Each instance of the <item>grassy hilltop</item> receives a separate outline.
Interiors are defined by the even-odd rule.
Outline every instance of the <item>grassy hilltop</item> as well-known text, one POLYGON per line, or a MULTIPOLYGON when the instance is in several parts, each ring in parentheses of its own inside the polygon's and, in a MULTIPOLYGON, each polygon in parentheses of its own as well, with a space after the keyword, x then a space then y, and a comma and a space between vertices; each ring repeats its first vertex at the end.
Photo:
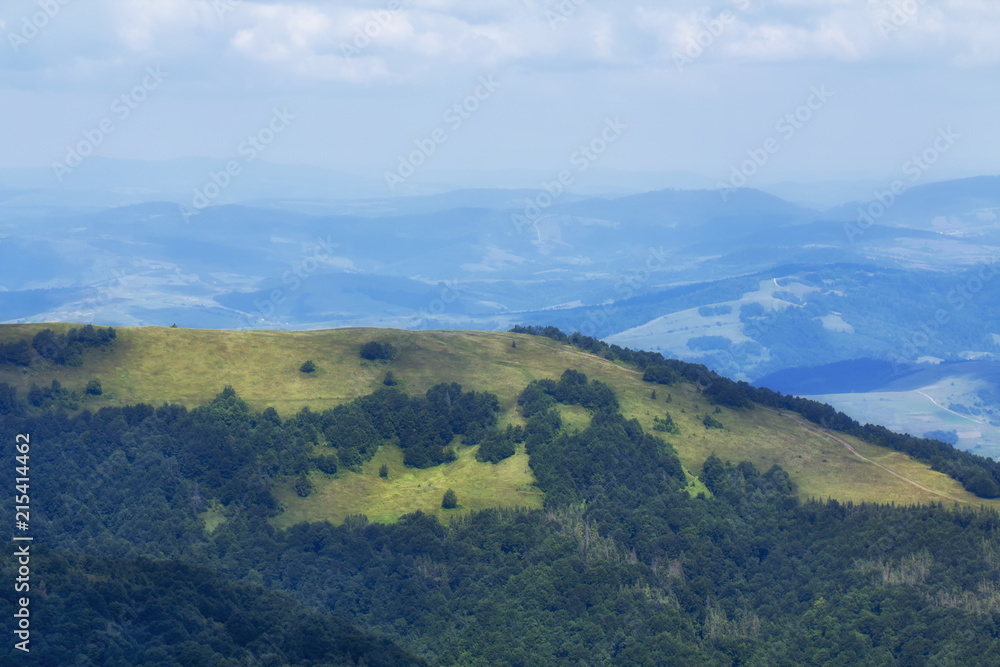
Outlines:
MULTIPOLYGON (((210 400, 228 384, 257 411, 272 405, 285 418, 306 407, 318 412, 380 389, 385 373, 390 369, 405 392, 416 395, 441 382, 458 382, 466 390, 491 391, 500 398, 506 423, 523 423, 515 407, 518 394, 532 379, 557 378, 569 367, 614 387, 626 418, 636 417, 648 432, 653 432, 653 419, 668 411, 680 428, 680 435, 659 434, 675 446, 686 469, 696 475, 710 453, 731 461, 748 460, 764 471, 777 463, 789 473, 801 497, 831 497, 843 501, 914 504, 940 501, 1000 508, 1000 501, 976 498, 953 479, 900 453, 826 431, 794 414, 761 407, 746 412, 727 409, 713 415, 725 429, 705 429, 701 416, 714 410, 692 384, 657 386, 642 382, 640 372, 546 338, 512 333, 343 329, 307 332, 227 331, 151 327, 119 329, 114 349, 89 351, 81 367, 36 366, 26 374, 11 365, 0 365, 0 381, 12 384, 23 397, 32 384, 47 385, 54 379, 80 394, 90 378, 100 378, 104 394, 83 398, 80 407, 95 410, 103 406, 171 402, 193 407, 210 400), (398 353, 393 361, 368 362, 359 357, 359 347, 372 340, 391 343, 398 353), (317 371, 308 375, 298 369, 309 358, 316 363, 317 371)), ((540 507, 541 499, 521 444, 516 455, 496 465, 475 461, 475 448, 460 447, 456 462, 423 470, 403 467, 400 449, 387 445, 358 473, 342 471, 333 476, 313 472, 314 494, 299 498, 290 485, 275 492, 286 510, 274 523, 281 525, 326 519, 340 524, 350 514, 366 513, 372 520, 389 521, 418 509, 444 515, 499 505, 540 507), (441 510, 440 498, 447 487, 457 491, 460 509, 441 510), (386 480, 376 474, 382 463, 390 469, 386 480)), ((71 328, 68 324, 0 325, 0 343, 23 339, 47 327, 59 332, 71 328)), ((561 406, 565 423, 583 429, 588 416, 581 408, 561 406)), ((691 492, 703 487, 692 478, 691 492)))

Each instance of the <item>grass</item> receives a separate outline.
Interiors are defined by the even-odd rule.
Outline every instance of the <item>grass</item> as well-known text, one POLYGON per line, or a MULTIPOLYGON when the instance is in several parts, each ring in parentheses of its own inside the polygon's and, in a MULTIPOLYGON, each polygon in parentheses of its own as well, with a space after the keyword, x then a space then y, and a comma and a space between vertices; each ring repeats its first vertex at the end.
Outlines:
POLYGON ((589 411, 581 406, 575 405, 565 405, 559 404, 557 408, 561 418, 563 427, 567 432, 582 431, 588 427, 590 423, 591 416, 589 411))
MULTIPOLYGON (((710 453, 731 461, 749 460, 763 471, 777 463, 789 473, 801 497, 906 504, 937 502, 947 496, 966 503, 1000 508, 1000 501, 985 501, 965 492, 956 481, 898 453, 846 438, 859 453, 930 489, 925 491, 852 454, 841 444, 792 416, 764 409, 714 412, 692 384, 657 388, 658 399, 650 398, 652 385, 642 382, 639 372, 548 339, 507 333, 447 331, 404 331, 354 328, 306 332, 236 332, 149 327, 120 329, 116 349, 89 353, 82 368, 39 367, 24 377, 16 367, 0 366, 0 382, 12 383, 23 397, 32 383, 47 384, 56 377, 67 387, 81 391, 90 378, 100 377, 105 395, 85 398, 80 405, 92 409, 107 405, 176 402, 192 407, 212 399, 228 383, 257 411, 272 405, 286 418, 307 406, 319 411, 380 389, 386 370, 392 370, 402 390, 419 395, 438 382, 455 381, 468 390, 489 390, 499 396, 503 410, 502 423, 524 423, 516 411, 516 397, 530 380, 559 377, 566 368, 575 368, 614 387, 626 417, 635 418, 652 434, 653 418, 669 411, 681 431, 679 435, 657 433, 676 448, 693 484, 687 490, 695 494, 705 488, 694 478, 710 453), (357 351, 370 340, 390 342, 398 352, 392 362, 362 362, 357 351), (706 429, 700 421, 707 411, 724 424, 724 430, 706 429), (315 361, 318 371, 308 375, 297 370, 307 358, 315 361)), ((282 526, 305 520, 341 522, 349 514, 366 513, 371 520, 391 521, 416 508, 444 516, 492 506, 539 506, 541 501, 523 451, 497 466, 475 462, 474 449, 462 447, 457 462, 427 470, 405 469, 399 449, 385 446, 360 474, 343 472, 333 477, 314 472, 315 494, 303 500, 288 486, 277 490, 286 511, 275 522, 282 526), (439 507, 445 489, 455 488, 461 508, 446 512, 439 507), (382 462, 390 467, 389 480, 378 478, 377 471, 382 462)), ((32 335, 43 327, 66 330, 71 325, 0 325, 0 342, 32 335)), ((569 428, 585 428, 588 416, 580 407, 561 406, 561 414, 569 428)))
POLYGON ((475 460, 476 447, 459 447, 458 458, 451 463, 426 469, 407 468, 403 464, 403 452, 396 445, 384 445, 373 459, 365 464, 361 473, 339 472, 333 476, 314 471, 311 478, 315 490, 308 498, 301 498, 296 495, 290 482, 281 486, 274 495, 288 509, 273 521, 276 527, 284 528, 300 522, 328 521, 339 524, 350 514, 365 513, 371 521, 392 523, 404 514, 419 510, 444 518, 486 508, 503 506, 541 508, 543 494, 537 489, 522 444, 515 455, 496 464, 482 463, 475 460), (456 509, 444 510, 441 506, 443 495, 449 487, 457 493, 459 505, 456 509), (387 479, 380 478, 377 471, 385 463, 389 471, 387 479))

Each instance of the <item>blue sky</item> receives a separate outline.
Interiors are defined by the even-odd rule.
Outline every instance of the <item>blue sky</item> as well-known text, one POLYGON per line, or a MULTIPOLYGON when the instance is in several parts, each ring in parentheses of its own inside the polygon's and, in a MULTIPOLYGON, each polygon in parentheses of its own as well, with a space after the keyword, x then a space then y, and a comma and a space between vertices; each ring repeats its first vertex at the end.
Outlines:
POLYGON ((580 147, 602 148, 591 164, 602 169, 694 172, 724 182, 756 155, 755 178, 765 181, 893 177, 910 158, 930 149, 943 130, 956 138, 933 161, 931 179, 1000 171, 1000 3, 990 0, 773 0, 609 2, 598 0, 391 0, 331 2, 262 2, 223 0, 7 0, 0 9, 0 105, 0 167, 49 166, 87 136, 101 137, 94 154, 110 157, 161 160, 187 156, 234 158, 249 137, 272 138, 266 130, 277 112, 289 120, 260 153, 265 160, 385 173, 419 149, 429 170, 517 169, 558 170, 570 167, 580 147), (597 141, 609 120, 626 127, 613 143, 597 141))

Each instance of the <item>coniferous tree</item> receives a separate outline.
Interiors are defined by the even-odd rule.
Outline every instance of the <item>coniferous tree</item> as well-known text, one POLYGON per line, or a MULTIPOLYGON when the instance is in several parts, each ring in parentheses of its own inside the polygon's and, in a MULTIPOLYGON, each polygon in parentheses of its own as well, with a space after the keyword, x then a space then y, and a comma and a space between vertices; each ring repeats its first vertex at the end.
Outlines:
POLYGON ((314 490, 313 484, 304 471, 298 475, 298 477, 295 483, 295 489, 297 494, 301 497, 308 497, 314 490))

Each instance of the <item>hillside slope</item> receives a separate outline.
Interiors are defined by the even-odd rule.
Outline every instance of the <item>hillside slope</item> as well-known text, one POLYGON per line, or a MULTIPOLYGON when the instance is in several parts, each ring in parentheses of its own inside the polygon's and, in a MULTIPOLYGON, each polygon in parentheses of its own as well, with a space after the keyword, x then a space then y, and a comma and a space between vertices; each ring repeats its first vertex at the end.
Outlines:
MULTIPOLYGON (((95 410, 105 406, 173 402, 192 407, 209 401, 228 384, 257 411, 272 405, 286 418, 306 407, 318 412, 380 389, 385 373, 391 370, 404 391, 414 396, 441 382, 458 382, 465 390, 490 391, 499 396, 506 423, 523 423, 515 408, 518 394, 532 379, 557 378, 569 367, 608 384, 616 391, 626 419, 634 417, 651 433, 654 417, 670 413, 681 432, 664 438, 675 446, 686 469, 697 475, 710 453, 731 461, 748 460, 764 471, 776 464, 787 470, 801 498, 833 498, 842 501, 913 504, 939 502, 1000 507, 1000 501, 976 498, 953 479, 902 454, 824 430, 794 414, 762 408, 740 412, 723 407, 717 415, 692 383, 663 387, 642 382, 640 372, 545 338, 511 333, 345 329, 304 332, 217 331, 151 327, 119 329, 114 349, 89 351, 80 367, 35 366, 27 373, 12 365, 0 365, 0 381, 15 386, 23 397, 33 383, 43 387, 55 379, 80 394, 90 378, 100 379, 104 395, 82 397, 80 407, 95 410), (393 361, 365 361, 357 354, 361 345, 372 340, 391 343, 398 353, 393 361), (701 418, 710 411, 725 429, 705 429, 701 418), (315 361, 318 371, 309 375, 298 370, 305 360, 315 361)), ((423 470, 403 468, 398 452, 387 446, 360 473, 342 472, 334 476, 312 473, 317 492, 303 500, 289 488, 277 493, 286 510, 278 524, 327 519, 339 523, 349 514, 366 513, 374 520, 389 521, 417 509, 441 514, 440 498, 445 488, 456 488, 464 511, 500 505, 541 506, 522 445, 515 456, 498 465, 476 462, 469 447, 452 463, 423 470), (380 480, 373 474, 382 462, 392 469, 388 479, 380 480)), ((61 332, 71 326, 62 324, 0 325, 0 343, 30 337, 45 327, 61 332)))

